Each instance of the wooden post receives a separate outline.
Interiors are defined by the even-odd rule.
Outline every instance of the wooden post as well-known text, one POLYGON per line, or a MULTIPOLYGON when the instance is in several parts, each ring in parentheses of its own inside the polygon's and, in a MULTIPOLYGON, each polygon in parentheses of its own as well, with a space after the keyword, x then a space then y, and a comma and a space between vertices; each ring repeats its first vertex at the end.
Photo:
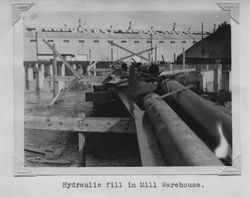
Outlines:
POLYGON ((44 88, 44 73, 42 71, 38 71, 37 74, 36 78, 37 86, 37 90, 42 90, 40 89, 44 88))
MULTIPOLYGON (((56 92, 56 85, 55 76, 57 76, 57 64, 56 55, 53 51, 53 74, 54 78, 53 87, 53 96, 55 97, 57 93, 56 92)), ((55 44, 53 44, 54 49, 55 48, 55 44)))
POLYGON ((174 64, 170 63, 170 71, 173 71, 173 65, 174 64))
POLYGON ((150 41, 151 45, 151 49, 150 53, 151 51, 150 56, 150 62, 154 61, 153 60, 153 48, 152 50, 153 46, 153 41, 152 43, 153 39, 153 35, 151 31, 150 38, 151 43, 150 41))
POLYGON ((49 65, 49 75, 52 76, 53 76, 53 65, 49 64, 48 67, 49 65))
POLYGON ((89 65, 91 65, 92 59, 91 53, 91 49, 89 49, 89 65))
POLYGON ((183 66, 183 70, 185 70, 185 48, 183 46, 183 61, 182 59, 183 66))
POLYGON ((45 68, 43 63, 41 63, 40 68, 40 69, 44 74, 45 72, 45 68))
POLYGON ((157 62, 157 46, 155 44, 155 62, 157 62))
POLYGON ((35 69, 39 70, 37 69, 39 69, 38 63, 35 63, 35 69))
POLYGON ((113 44, 112 43, 114 42, 111 42, 111 62, 113 62, 113 44))
POLYGON ((61 76, 65 76, 65 65, 66 64, 62 63, 61 68, 61 76))
POLYGON ((83 73, 83 68, 81 63, 80 65, 80 75, 84 74, 83 73))
POLYGON ((79 167, 85 167, 86 165, 86 149, 85 151, 86 138, 84 133, 78 133, 78 137, 79 153, 79 167))
POLYGON ((218 69, 217 65, 218 67, 218 63, 214 69, 214 77, 213 82, 214 86, 213 87, 215 92, 218 92, 218 79, 219 81, 218 76, 218 69))
POLYGON ((32 81, 33 79, 33 68, 31 67, 27 67, 27 74, 26 78, 28 82, 32 81))
POLYGON ((162 56, 162 61, 165 63, 164 55, 160 55, 162 56))

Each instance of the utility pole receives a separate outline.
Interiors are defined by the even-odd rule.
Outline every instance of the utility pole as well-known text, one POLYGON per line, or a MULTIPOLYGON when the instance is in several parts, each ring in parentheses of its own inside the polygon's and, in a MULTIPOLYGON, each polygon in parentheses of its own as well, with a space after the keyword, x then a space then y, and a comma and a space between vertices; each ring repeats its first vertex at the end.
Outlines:
MULTIPOLYGON (((57 69, 57 59, 55 58, 57 58, 55 53, 53 51, 53 78, 54 76, 53 85, 53 96, 55 97, 57 93, 56 92, 56 87, 57 81, 56 83, 57 69)), ((53 46, 55 49, 55 45, 53 42, 53 46)))
POLYGON ((153 46, 153 26, 151 26, 151 32, 150 37, 151 49, 151 53, 150 62, 154 61, 153 60, 153 48, 152 50, 153 46))
POLYGON ((204 30, 203 23, 202 21, 202 25, 201 38, 201 52, 202 62, 204 66, 204 49, 203 42, 203 38, 204 30))
POLYGON ((35 35, 36 43, 36 50, 37 62, 38 60, 38 33, 37 30, 35 35))
POLYGON ((183 70, 187 69, 185 67, 185 48, 183 46, 183 57, 182 55, 183 59, 182 61, 183 65, 183 70))

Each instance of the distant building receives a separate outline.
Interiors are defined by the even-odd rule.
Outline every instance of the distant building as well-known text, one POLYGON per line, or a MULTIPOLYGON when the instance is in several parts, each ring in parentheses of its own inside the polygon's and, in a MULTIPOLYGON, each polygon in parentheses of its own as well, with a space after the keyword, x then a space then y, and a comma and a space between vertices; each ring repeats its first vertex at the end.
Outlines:
MULTIPOLYGON (((155 59, 159 61, 174 62, 177 56, 182 53, 183 48, 187 49, 201 40, 201 32, 183 31, 169 30, 171 31, 149 30, 135 30, 131 28, 131 22, 129 28, 126 30, 113 30, 112 25, 110 29, 88 29, 78 25, 78 28, 31 28, 26 28, 24 34, 24 61, 36 61, 37 59, 42 60, 48 60, 53 58, 51 50, 46 46, 42 40, 43 39, 47 40, 50 44, 55 44, 56 49, 69 60, 74 61, 110 61, 111 59, 116 60, 128 55, 129 53, 114 46, 112 51, 110 41, 134 52, 138 52, 157 46, 157 50, 151 54, 151 58, 155 59)), ((142 54, 145 58, 149 58, 150 52, 142 54)), ((137 61, 142 61, 139 57, 135 57, 137 61)), ((205 36, 209 35, 208 31, 204 35, 205 36)), ((128 59, 123 61, 130 61, 128 59)))
MULTIPOLYGON (((186 63, 215 63, 219 62, 223 64, 231 64, 231 28, 230 24, 222 23, 215 32, 205 38, 201 41, 198 42, 185 51, 185 59, 186 63)), ((182 62, 182 54, 177 58, 178 62, 182 62)))
MULTIPOLYGON (((203 76, 203 88, 209 91, 215 91, 222 90, 231 92, 231 81, 232 83, 231 72, 231 28, 230 24, 223 23, 214 32, 185 51, 185 63, 197 65, 198 68, 202 70, 202 68, 206 70, 201 72, 203 76)), ((183 62, 183 54, 177 57, 177 62, 183 62)))

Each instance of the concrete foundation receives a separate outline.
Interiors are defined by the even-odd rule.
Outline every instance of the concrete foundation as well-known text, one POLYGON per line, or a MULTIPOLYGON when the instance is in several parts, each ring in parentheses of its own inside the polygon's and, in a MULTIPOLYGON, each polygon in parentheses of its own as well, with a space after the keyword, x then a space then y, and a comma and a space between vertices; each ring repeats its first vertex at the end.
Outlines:
POLYGON ((26 79, 29 83, 30 82, 34 79, 33 74, 33 68, 32 67, 28 67, 26 70, 26 79))
POLYGON ((53 76, 53 65, 49 65, 49 75, 52 76, 53 76))
POLYGON ((36 79, 37 85, 37 90, 40 90, 44 88, 44 72, 40 71, 38 71, 36 79))
POLYGON ((44 64, 41 64, 40 67, 40 72, 41 70, 44 74, 45 70, 44 64))
POLYGON ((38 62, 37 64, 36 62, 34 67, 37 69, 39 69, 39 67, 38 62))

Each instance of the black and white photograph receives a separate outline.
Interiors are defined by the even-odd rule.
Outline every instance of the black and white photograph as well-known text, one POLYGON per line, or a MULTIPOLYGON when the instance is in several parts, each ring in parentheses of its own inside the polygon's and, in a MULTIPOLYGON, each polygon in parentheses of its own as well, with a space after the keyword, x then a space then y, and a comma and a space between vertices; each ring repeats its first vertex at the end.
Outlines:
POLYGON ((30 167, 99 167, 184 166, 232 166, 232 146, 231 47, 231 35, 230 12, 222 10, 218 11, 137 11, 31 12, 24 15, 23 24, 23 68, 25 75, 24 106, 24 134, 25 166, 30 167))
POLYGON ((250 193, 249 183, 250 141, 249 129, 250 105, 250 58, 249 54, 250 16, 250 2, 229 0, 225 2, 214 0, 119 0, 40 0, 28 1, 20 0, 12 1, 2 0, 0 4, 0 30, 1 88, 0 106, 1 112, 0 127, 0 197, 27 198, 32 197, 93 197, 122 198, 133 197, 167 197, 218 198, 249 197, 250 193))

